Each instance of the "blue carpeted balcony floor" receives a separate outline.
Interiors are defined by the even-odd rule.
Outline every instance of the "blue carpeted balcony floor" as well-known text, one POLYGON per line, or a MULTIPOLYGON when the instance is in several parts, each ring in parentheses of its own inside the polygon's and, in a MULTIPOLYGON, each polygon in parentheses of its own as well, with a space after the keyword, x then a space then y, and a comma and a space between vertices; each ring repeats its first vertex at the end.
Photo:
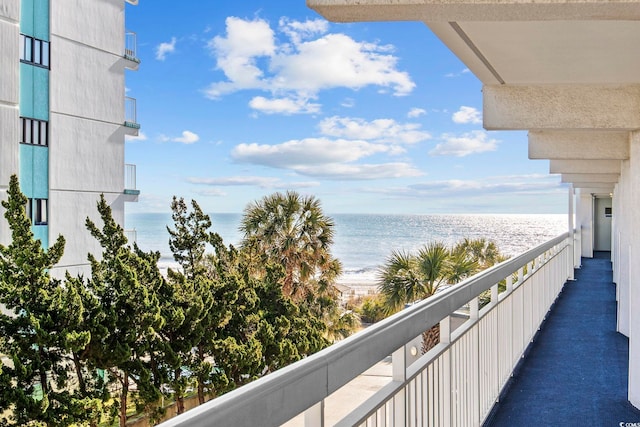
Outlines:
POLYGON ((615 286, 612 281, 610 254, 601 252, 591 259, 582 259, 582 269, 576 271, 576 280, 567 283, 514 374, 485 426, 618 426, 622 423, 640 423, 640 412, 629 403, 627 397, 628 365, 628 339, 616 331, 616 313, 615 286))

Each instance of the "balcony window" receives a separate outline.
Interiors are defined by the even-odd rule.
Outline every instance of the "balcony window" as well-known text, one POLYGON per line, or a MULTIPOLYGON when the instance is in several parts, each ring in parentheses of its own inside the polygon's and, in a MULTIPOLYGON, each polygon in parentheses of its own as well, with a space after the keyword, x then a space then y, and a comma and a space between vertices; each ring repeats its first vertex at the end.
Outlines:
POLYGON ((23 34, 20 34, 20 58, 21 62, 28 63, 34 65, 40 66, 48 69, 50 65, 50 49, 49 42, 31 37, 23 34))
POLYGON ((48 122, 24 117, 21 117, 21 143, 44 146, 48 146, 48 122))
POLYGON ((30 219, 33 225, 48 225, 48 199, 29 198, 27 203, 26 210, 27 215, 30 219))

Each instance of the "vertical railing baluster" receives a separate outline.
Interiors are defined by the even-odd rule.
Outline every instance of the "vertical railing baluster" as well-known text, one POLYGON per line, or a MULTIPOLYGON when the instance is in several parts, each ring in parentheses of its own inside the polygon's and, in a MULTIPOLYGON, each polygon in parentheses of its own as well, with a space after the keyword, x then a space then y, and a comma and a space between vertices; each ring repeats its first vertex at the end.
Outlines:
POLYGON ((304 423, 305 427, 324 427, 324 400, 320 401, 305 411, 304 416, 304 423))

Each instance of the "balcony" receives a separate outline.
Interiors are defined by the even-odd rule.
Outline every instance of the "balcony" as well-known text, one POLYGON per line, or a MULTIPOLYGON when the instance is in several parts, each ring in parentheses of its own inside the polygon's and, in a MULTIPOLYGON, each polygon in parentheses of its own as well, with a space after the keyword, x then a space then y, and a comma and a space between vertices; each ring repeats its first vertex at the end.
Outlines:
POLYGON ((126 132, 131 135, 137 136, 141 125, 137 123, 137 114, 136 99, 129 97, 125 97, 125 117, 124 126, 130 131, 126 132))
POLYGON ((136 0, 124 0, 128 3, 134 5, 138 5, 138 2, 140 1, 136 0))
POLYGON ((130 246, 133 246, 134 243, 137 243, 137 230, 135 229, 124 229, 124 234, 130 246))
MULTIPOLYGON (((565 312, 563 307, 570 298, 579 301, 573 304, 586 320, 593 319, 574 331, 573 341, 561 341, 549 350, 554 355, 563 349, 573 351, 575 346, 566 344, 585 339, 584 333, 608 325, 599 335, 613 337, 614 347, 610 356, 603 354, 609 349, 600 342, 594 343, 599 352, 591 355, 570 353, 564 359, 549 357, 541 369, 556 373, 546 376, 552 384, 536 384, 543 398, 526 413, 531 418, 513 422, 509 425, 525 425, 548 408, 593 414, 590 403, 570 405, 566 397, 559 406, 547 391, 551 388, 558 397, 564 393, 559 387, 576 385, 563 379, 562 373, 580 371, 580 379, 589 378, 591 371, 583 368, 582 361, 590 357, 600 369, 596 387, 609 382, 609 390, 618 386, 620 377, 624 377, 628 356, 614 350, 624 348, 626 338, 615 333, 615 293, 610 274, 602 279, 601 268, 591 269, 591 260, 585 260, 585 270, 578 272, 578 282, 566 281, 573 277, 574 247, 581 239, 564 235, 479 274, 314 355, 211 401, 163 424, 193 426, 286 425, 325 426, 480 425, 488 420, 496 425, 507 425, 509 418, 499 418, 502 406, 494 407, 506 385, 518 397, 520 391, 513 383, 512 376, 527 369, 521 366, 538 355, 535 346, 545 347, 540 329, 554 303, 559 314, 551 314, 567 327, 570 337, 574 320, 579 313, 565 312), (367 388, 358 389, 357 381, 370 369, 385 370, 390 360, 389 377, 372 392, 367 388), (441 332, 441 343, 425 354, 419 354, 421 333, 438 324, 441 332), (584 303, 585 296, 575 292, 590 292, 594 281, 602 285, 595 291, 609 293, 605 302, 600 292, 584 303), (479 295, 489 289, 490 303, 480 308, 479 295), (608 314, 612 318, 604 321, 594 313, 608 314), (506 283, 506 289, 499 293, 498 282, 506 283), (565 364, 559 371, 552 364, 565 364)), ((633 422, 640 419, 626 400, 626 387, 622 385, 614 396, 598 394, 591 400, 607 400, 598 407, 600 418, 615 415, 613 408, 633 422), (619 412, 627 404, 627 412, 619 412)), ((524 403, 520 402, 514 412, 523 411, 524 403)), ((526 403, 530 396, 525 394, 519 399, 526 403)), ((582 345, 581 350, 589 352, 589 345, 582 345)), ((579 386, 572 394, 585 392, 579 386)), ((557 414, 550 411, 550 421, 557 414)))
POLYGON ((134 196, 137 202, 137 197, 140 193, 136 186, 136 165, 132 164, 125 164, 125 173, 124 194, 127 195, 134 196))
POLYGON ((126 31, 125 36, 125 40, 124 57, 127 61, 126 67, 132 70, 136 70, 139 68, 140 60, 137 56, 137 37, 136 32, 126 31))

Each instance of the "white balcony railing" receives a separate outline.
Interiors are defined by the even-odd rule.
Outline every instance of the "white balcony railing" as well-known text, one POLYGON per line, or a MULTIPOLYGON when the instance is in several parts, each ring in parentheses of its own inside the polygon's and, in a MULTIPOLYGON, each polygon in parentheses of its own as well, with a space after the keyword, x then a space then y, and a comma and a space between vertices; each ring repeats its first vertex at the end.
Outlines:
POLYGON ((141 192, 137 189, 136 180, 136 164, 125 164, 125 170, 124 193, 127 194, 137 195, 141 192))
POLYGON ((130 31, 126 31, 125 36, 125 42, 124 57, 130 61, 132 61, 139 65, 140 61, 137 55, 137 36, 135 32, 130 31))
POLYGON ((125 118, 124 125, 129 128, 138 129, 140 128, 140 124, 137 123, 137 112, 136 99, 131 97, 125 97, 125 118))
POLYGON ((307 358, 228 393, 166 422, 161 426, 278 426, 305 412, 300 421, 306 426, 321 426, 333 424, 345 426, 415 426, 480 425, 486 418, 511 374, 574 268, 573 239, 566 234, 491 268, 366 329, 353 336, 307 358), (391 380, 363 403, 353 405, 339 421, 328 421, 334 414, 330 407, 331 395, 389 355, 393 355, 391 380), (422 356, 416 348, 421 333, 440 323, 441 343, 422 356), (451 320, 455 312, 463 306, 468 307, 468 319, 454 331, 451 320), (492 298, 486 306, 479 308, 479 295, 489 289, 492 298), (498 284, 503 280, 507 290, 499 293, 498 284))
POLYGON ((137 242, 137 230, 135 229, 124 229, 124 234, 127 239, 129 245, 133 247, 133 244, 137 242))

